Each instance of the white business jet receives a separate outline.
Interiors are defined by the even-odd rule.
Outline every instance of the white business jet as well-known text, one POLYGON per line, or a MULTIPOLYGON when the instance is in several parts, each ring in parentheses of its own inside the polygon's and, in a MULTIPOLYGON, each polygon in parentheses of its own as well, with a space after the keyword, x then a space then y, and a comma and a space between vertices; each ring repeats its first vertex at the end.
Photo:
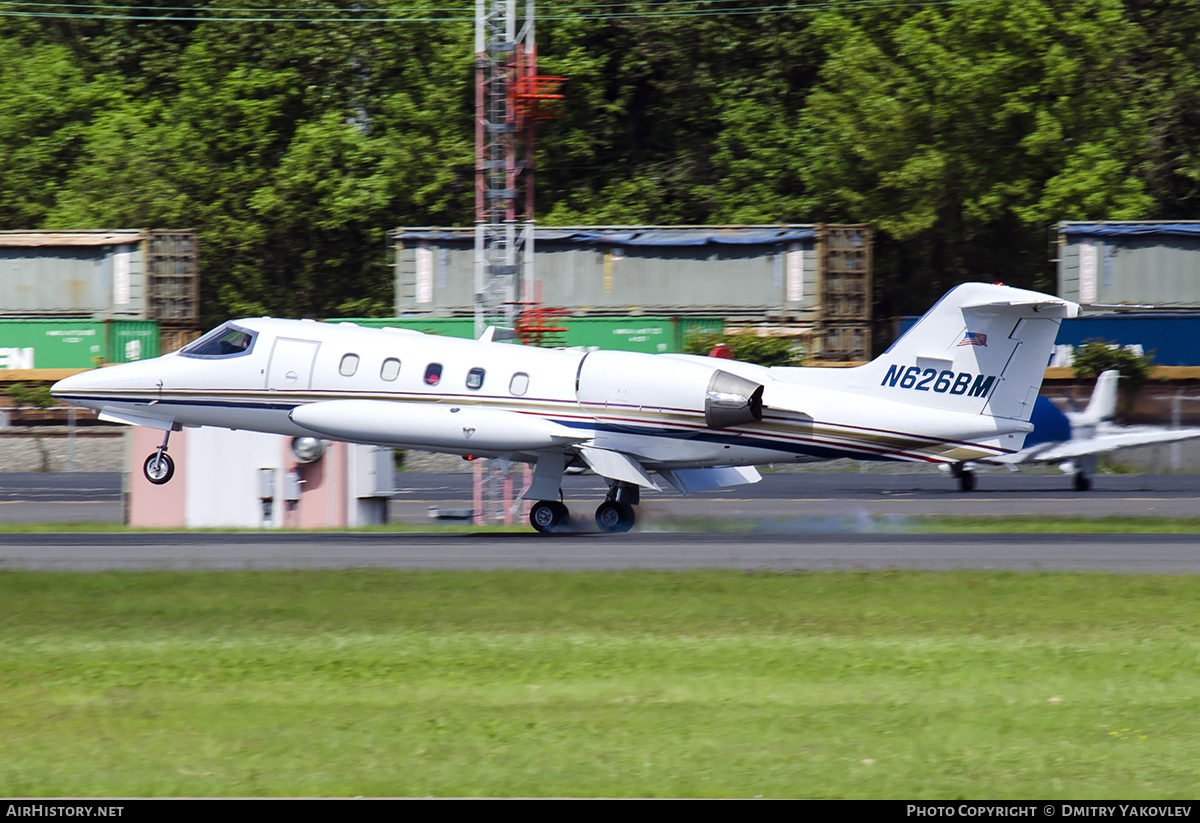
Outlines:
MULTIPOLYGON (((1075 491, 1086 491, 1091 488, 1100 455, 1126 448, 1183 441, 1200 437, 1200 428, 1170 429, 1158 426, 1119 426, 1110 422, 1116 411, 1119 371, 1109 370, 1099 375, 1087 407, 1081 412, 1063 412, 1048 398, 1038 396, 1031 418, 1034 430, 1027 436, 1023 448, 1016 453, 981 459, 977 462, 1001 464, 1015 472, 1024 464, 1057 464, 1061 471, 1074 476, 1075 491)), ((948 468, 959 478, 961 490, 969 491, 976 487, 972 463, 948 468)))
POLYGON ((492 341, 490 329, 480 340, 462 340, 398 330, 266 318, 231 321, 171 355, 82 373, 56 383, 51 392, 64 401, 95 409, 103 420, 162 429, 164 442, 143 464, 150 482, 167 483, 175 470, 167 449, 170 433, 186 426, 214 426, 532 463, 536 470, 523 498, 535 500, 529 519, 538 531, 563 531, 570 520, 559 486, 567 468, 587 468, 606 479, 610 490, 594 515, 602 531, 627 531, 633 524, 641 489, 662 490, 662 482, 684 493, 757 482, 755 465, 851 458, 958 464, 1020 450, 1061 319, 1078 314, 1078 305, 1043 294, 993 284, 965 284, 953 289, 879 359, 855 368, 773 368, 707 357, 600 351, 588 353, 527 347, 492 341))

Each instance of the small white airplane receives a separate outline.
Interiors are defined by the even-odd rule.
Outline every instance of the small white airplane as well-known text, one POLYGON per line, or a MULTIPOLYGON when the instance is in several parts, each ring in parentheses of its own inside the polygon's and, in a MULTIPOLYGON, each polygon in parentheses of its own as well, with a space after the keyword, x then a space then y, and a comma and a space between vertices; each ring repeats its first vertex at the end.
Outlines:
POLYGON ((265 318, 230 321, 178 351, 158 358, 81 373, 56 383, 51 392, 64 401, 97 410, 101 419, 163 430, 163 444, 145 460, 144 473, 154 483, 167 483, 175 470, 167 449, 170 433, 183 427, 214 426, 532 463, 536 470, 523 498, 535 500, 529 519, 539 532, 565 530, 570 520, 559 486, 567 468, 587 468, 608 480, 609 492, 594 514, 601 531, 626 531, 633 525, 641 488, 661 490, 660 480, 683 493, 756 482, 760 464, 851 458, 958 464, 1017 452, 1032 427, 1029 421, 1060 322, 1079 313, 1077 305, 1052 296, 993 284, 971 283, 952 289, 883 356, 855 368, 772 367, 698 356, 599 351, 588 353, 527 347, 493 341, 490 329, 478 340, 461 340, 401 330, 265 318))
POLYGON ((1109 370, 1099 375, 1086 409, 1081 412, 1064 412, 1047 398, 1039 396, 1030 419, 1034 429, 1026 438, 1023 448, 1018 452, 945 467, 958 478, 963 492, 975 488, 974 463, 982 462, 1002 465, 1017 472, 1022 464, 1059 464, 1060 471, 1074 475, 1075 491, 1088 491, 1091 487, 1099 456, 1120 449, 1200 438, 1200 428, 1169 429, 1157 426, 1121 427, 1110 422, 1116 410, 1119 371, 1109 370))

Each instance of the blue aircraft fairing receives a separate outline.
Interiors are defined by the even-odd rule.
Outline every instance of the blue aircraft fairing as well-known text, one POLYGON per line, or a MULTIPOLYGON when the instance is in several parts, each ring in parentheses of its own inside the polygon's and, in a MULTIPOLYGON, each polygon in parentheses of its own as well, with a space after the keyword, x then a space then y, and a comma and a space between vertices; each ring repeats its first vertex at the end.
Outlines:
POLYGON ((1071 426, 1067 417, 1054 403, 1044 396, 1039 395, 1036 399, 1030 421, 1034 428, 1026 437, 1023 447, 1028 448, 1038 444, 1050 442, 1063 442, 1071 440, 1071 426))

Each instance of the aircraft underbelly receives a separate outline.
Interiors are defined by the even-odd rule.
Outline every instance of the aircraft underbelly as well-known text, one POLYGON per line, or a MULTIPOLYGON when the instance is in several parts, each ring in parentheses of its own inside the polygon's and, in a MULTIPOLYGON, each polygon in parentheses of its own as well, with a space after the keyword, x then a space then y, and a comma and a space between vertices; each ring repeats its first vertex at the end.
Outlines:
POLYGON ((241 407, 228 405, 178 404, 173 407, 173 417, 176 423, 188 426, 206 426, 298 436, 311 434, 289 420, 287 408, 241 407))
POLYGON ((603 431, 597 433, 594 443, 597 447, 631 455, 645 465, 656 468, 692 468, 717 465, 749 465, 795 459, 794 455, 782 450, 761 445, 747 445, 730 442, 708 441, 692 437, 686 438, 603 431))

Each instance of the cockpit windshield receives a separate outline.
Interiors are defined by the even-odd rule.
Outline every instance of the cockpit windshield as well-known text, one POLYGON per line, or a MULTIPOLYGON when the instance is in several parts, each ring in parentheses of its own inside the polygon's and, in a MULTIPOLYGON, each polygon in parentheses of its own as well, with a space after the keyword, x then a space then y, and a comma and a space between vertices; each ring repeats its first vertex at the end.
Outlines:
POLYGON ((249 353, 253 347, 257 333, 240 327, 229 322, 180 349, 179 355, 201 358, 223 358, 237 356, 249 353))

